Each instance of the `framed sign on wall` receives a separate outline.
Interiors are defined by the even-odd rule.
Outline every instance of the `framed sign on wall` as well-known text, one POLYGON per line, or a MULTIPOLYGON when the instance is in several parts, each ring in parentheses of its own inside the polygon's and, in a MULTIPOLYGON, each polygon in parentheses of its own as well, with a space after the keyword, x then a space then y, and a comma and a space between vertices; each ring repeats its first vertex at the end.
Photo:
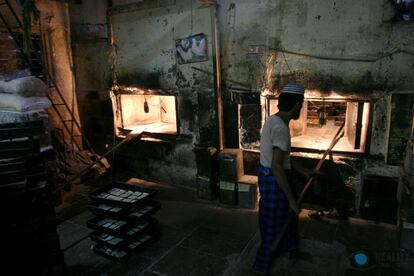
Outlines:
POLYGON ((414 0, 392 0, 394 3, 395 8, 396 6, 397 13, 396 17, 398 21, 414 21, 414 0))
POLYGON ((205 34, 200 33, 200 34, 193 35, 182 39, 178 39, 175 41, 176 51, 177 60, 178 64, 182 64, 198 62, 206 61, 208 60, 207 49, 207 43, 205 34))

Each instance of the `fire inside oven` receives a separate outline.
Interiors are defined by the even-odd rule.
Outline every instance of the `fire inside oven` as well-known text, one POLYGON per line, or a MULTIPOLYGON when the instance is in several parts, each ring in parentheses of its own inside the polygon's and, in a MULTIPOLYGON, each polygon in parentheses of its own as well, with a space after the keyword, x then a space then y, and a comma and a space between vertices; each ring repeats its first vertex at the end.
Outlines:
MULTIPOLYGON (((353 152, 365 152, 366 141, 369 119, 370 103, 366 101, 326 98, 305 98, 305 99, 299 120, 292 120, 290 123, 292 142, 292 147, 297 148, 319 150, 324 150, 328 147, 337 131, 344 122, 345 124, 344 135, 335 146, 334 151, 353 152)), ((277 98, 268 98, 268 109, 267 115, 271 115, 277 112, 277 98)))
POLYGON ((111 93, 115 117, 115 124, 117 136, 123 137, 131 131, 136 132, 144 132, 158 134, 176 135, 178 132, 177 123, 176 100, 176 95, 166 95, 154 94, 153 90, 141 90, 125 90, 113 91, 111 93))

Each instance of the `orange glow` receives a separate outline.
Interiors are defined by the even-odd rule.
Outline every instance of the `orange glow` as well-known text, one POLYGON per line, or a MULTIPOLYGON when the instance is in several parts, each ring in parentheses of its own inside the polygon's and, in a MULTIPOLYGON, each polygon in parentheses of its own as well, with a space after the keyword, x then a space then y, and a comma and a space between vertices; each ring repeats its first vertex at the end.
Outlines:
MULTIPOLYGON (((333 137, 339 128, 342 122, 345 122, 345 133, 344 137, 340 139, 334 149, 335 151, 356 152, 365 152, 366 137, 368 130, 370 103, 365 101, 363 104, 360 148, 355 150, 356 128, 358 112, 358 103, 356 98, 346 98, 334 92, 332 92, 327 95, 315 90, 306 90, 305 95, 305 99, 299 120, 292 120, 290 123, 292 142, 292 147, 325 150, 329 145, 333 137), (328 105, 330 112, 322 112, 328 105), (326 117, 322 118, 321 113, 326 117)), ((268 110, 270 115, 274 114, 278 112, 277 103, 277 99, 270 98, 268 102, 268 110)))
POLYGON ((135 94, 119 94, 111 93, 115 117, 115 125, 117 132, 117 136, 124 136, 120 130, 130 130, 134 132, 144 132, 170 134, 177 134, 177 126, 176 107, 175 96, 169 95, 155 95, 143 94, 152 91, 150 90, 145 90, 132 87, 126 87, 121 90, 128 91, 133 91, 135 94))

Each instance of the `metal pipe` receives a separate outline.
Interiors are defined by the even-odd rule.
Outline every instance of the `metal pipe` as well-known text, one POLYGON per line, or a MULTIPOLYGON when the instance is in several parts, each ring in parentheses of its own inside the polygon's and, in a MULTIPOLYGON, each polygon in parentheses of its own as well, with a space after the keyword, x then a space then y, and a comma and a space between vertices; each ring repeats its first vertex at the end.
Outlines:
POLYGON ((215 58, 216 80, 216 84, 217 106, 217 111, 218 121, 219 135, 218 147, 220 151, 224 148, 224 133, 223 118, 222 95, 221 69, 220 50, 220 37, 218 23, 218 6, 217 2, 214 6, 214 25, 215 47, 215 58))

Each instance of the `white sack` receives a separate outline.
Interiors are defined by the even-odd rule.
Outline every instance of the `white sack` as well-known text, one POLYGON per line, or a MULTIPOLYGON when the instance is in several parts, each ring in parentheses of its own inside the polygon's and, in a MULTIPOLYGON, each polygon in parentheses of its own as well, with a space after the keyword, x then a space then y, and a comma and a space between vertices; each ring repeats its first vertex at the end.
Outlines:
POLYGON ((23 111, 27 111, 41 109, 46 109, 50 107, 51 103, 48 98, 44 97, 23 97, 16 95, 0 93, 0 109, 2 110, 23 111))
POLYGON ((37 109, 39 110, 24 111, 26 112, 16 111, 4 110, 0 110, 0 124, 13 123, 25 122, 26 121, 41 120, 45 121, 45 125, 47 125, 48 121, 48 112, 43 109, 37 109))
POLYGON ((0 93, 4 93, 18 95, 26 97, 43 97, 47 96, 49 92, 49 88, 47 86, 43 81, 36 77, 32 76, 26 76, 28 77, 23 77, 10 80, 0 80, 0 93))

